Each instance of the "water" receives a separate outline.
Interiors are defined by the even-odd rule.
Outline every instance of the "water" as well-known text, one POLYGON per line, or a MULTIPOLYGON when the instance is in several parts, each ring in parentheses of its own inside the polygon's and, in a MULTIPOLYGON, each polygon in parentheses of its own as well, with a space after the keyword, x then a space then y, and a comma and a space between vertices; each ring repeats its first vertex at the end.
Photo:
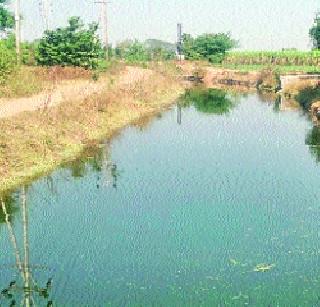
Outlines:
POLYGON ((19 306, 23 298, 23 281, 15 267, 16 261, 11 233, 8 226, 12 225, 23 260, 23 225, 27 225, 29 245, 32 297, 39 307, 52 300, 55 306, 312 306, 320 306, 320 274, 319 257, 320 203, 319 132, 301 112, 282 112, 256 94, 230 96, 220 92, 202 93, 196 91, 187 94, 182 104, 180 118, 179 109, 175 108, 137 126, 124 129, 121 134, 97 150, 90 150, 86 157, 56 171, 50 176, 34 182, 26 188, 28 224, 24 218, 22 204, 18 197, 22 190, 6 198, 11 222, 6 224, 3 213, 0 209, 0 289, 5 289, 11 281, 16 280, 18 284, 11 291, 13 298, 0 294, 0 306, 8 306, 14 298, 19 306), (45 292, 40 292, 33 282, 44 289, 48 278, 52 278, 52 286, 45 292))

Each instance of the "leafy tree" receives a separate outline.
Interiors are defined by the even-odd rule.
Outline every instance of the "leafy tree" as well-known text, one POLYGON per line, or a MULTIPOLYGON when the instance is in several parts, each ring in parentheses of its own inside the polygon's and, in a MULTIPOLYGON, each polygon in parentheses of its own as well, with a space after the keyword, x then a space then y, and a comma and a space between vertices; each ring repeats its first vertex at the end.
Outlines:
POLYGON ((229 33, 220 33, 216 34, 204 34, 194 38, 189 34, 184 34, 183 39, 183 52, 186 58, 192 60, 206 59, 210 61, 210 62, 219 63, 222 61, 227 51, 231 49, 237 45, 236 41, 232 39, 229 33))
POLYGON ((4 6, 6 5, 8 1, 6 0, 0 0, 0 31, 5 31, 8 29, 9 29, 13 28, 14 24, 14 18, 12 13, 8 11, 6 7, 4 6))
POLYGON ((310 30, 309 29, 309 34, 311 38, 313 41, 313 45, 315 49, 320 49, 320 14, 319 12, 316 16, 315 20, 314 18, 314 23, 310 30))
POLYGON ((51 66, 55 65, 70 66, 77 66, 94 69, 98 67, 98 60, 103 52, 100 41, 98 39, 96 33, 98 29, 98 25, 94 23, 89 25, 87 30, 79 17, 71 17, 69 20, 69 25, 65 28, 61 28, 51 31, 46 31, 44 36, 39 43, 36 52, 36 60, 39 65, 51 66))
POLYGON ((184 54, 186 59, 197 60, 198 60, 202 57, 201 56, 197 49, 196 51, 195 44, 195 39, 189 34, 183 34, 183 44, 182 48, 183 54, 184 54))

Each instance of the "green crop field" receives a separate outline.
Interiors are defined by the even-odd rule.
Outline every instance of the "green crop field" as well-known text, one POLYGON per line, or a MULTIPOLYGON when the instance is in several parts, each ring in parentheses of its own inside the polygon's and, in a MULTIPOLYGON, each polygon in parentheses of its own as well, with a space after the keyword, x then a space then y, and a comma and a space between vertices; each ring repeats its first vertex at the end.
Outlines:
POLYGON ((308 52, 298 51, 293 51, 255 51, 233 52, 228 52, 224 60, 223 64, 226 65, 269 65, 271 64, 279 66, 294 66, 298 67, 302 66, 307 67, 314 67, 316 71, 318 65, 320 67, 320 51, 312 51, 308 52))

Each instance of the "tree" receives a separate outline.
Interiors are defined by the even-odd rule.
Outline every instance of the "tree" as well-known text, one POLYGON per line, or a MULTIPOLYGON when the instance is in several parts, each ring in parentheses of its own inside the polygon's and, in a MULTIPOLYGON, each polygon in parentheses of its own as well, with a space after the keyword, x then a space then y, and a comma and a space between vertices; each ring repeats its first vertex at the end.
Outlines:
POLYGON ((44 36, 40 41, 37 47, 36 54, 36 60, 39 65, 51 66, 55 65, 70 66, 77 66, 94 69, 98 67, 98 60, 103 52, 100 41, 98 39, 96 34, 98 27, 97 23, 90 24, 87 30, 79 17, 71 17, 69 20, 69 25, 65 28, 61 28, 51 31, 46 31, 44 36))
POLYGON ((206 59, 212 62, 218 63, 222 61, 224 57, 226 52, 231 49, 237 45, 236 41, 232 39, 229 33, 220 33, 216 34, 203 34, 193 39, 190 34, 183 34, 183 51, 186 59, 198 60, 199 59, 206 59))
POLYGON ((8 1, 6 0, 0 0, 0 31, 7 31, 8 29, 12 29, 14 25, 14 18, 12 13, 8 11, 5 5, 6 5, 8 1))
POLYGON ((194 60, 198 60, 202 57, 201 56, 197 49, 196 51, 195 44, 195 39, 189 34, 183 34, 183 43, 182 48, 183 54, 184 54, 186 59, 194 60))
POLYGON ((313 45, 315 49, 320 49, 320 13, 317 13, 317 14, 314 20, 314 24, 313 25, 309 31, 310 38, 313 40, 313 45))

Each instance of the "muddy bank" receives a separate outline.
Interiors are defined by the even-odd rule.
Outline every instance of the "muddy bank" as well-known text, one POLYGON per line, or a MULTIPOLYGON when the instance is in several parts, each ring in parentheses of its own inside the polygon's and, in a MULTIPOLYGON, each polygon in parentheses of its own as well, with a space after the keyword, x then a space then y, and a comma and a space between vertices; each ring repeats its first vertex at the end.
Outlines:
POLYGON ((195 72, 196 75, 201 74, 203 83, 208 87, 225 85, 230 86, 238 86, 275 92, 282 90, 282 92, 288 96, 297 94, 298 91, 308 86, 315 86, 320 84, 320 75, 309 75, 301 72, 286 74, 280 74, 275 70, 269 68, 259 71, 250 71, 246 72, 237 70, 211 67, 208 66, 201 69, 201 72, 195 72))

